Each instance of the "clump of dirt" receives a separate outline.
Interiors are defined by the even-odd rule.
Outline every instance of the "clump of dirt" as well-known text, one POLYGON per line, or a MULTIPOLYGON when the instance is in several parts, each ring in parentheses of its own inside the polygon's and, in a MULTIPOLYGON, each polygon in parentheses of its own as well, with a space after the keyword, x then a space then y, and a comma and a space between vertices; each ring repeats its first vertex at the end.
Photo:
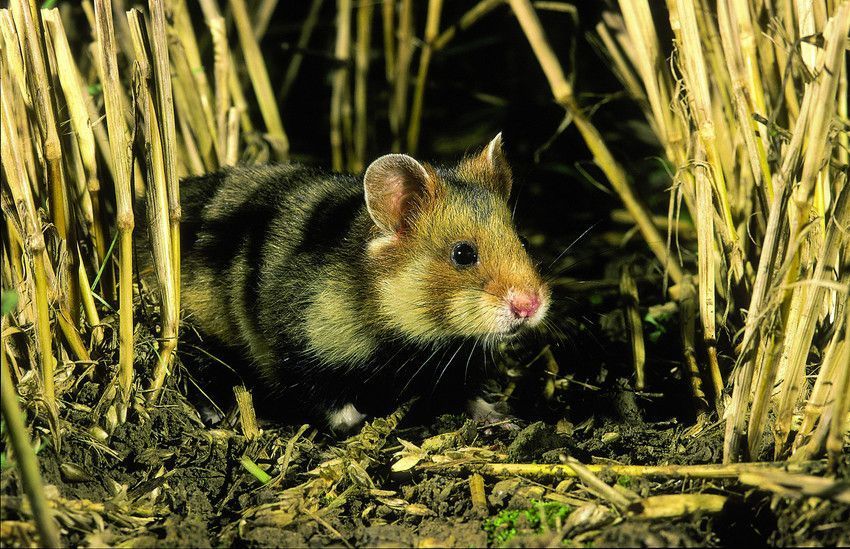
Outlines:
POLYGON ((559 434, 555 426, 538 421, 516 433, 515 437, 507 448, 508 460, 518 462, 542 458, 546 461, 550 461, 554 451, 555 455, 569 446, 571 442, 570 438, 563 434, 559 434))

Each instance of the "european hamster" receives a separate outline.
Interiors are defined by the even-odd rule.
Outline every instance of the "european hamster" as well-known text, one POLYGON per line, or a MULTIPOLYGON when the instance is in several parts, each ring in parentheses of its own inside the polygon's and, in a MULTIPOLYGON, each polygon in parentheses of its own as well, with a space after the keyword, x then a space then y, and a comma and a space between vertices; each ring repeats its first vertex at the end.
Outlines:
POLYGON ((448 168, 427 164, 402 154, 389 154, 374 161, 361 177, 328 173, 296 165, 238 167, 181 182, 182 229, 182 302, 187 319, 204 333, 243 349, 259 373, 265 398, 286 417, 293 414, 342 432, 357 427, 367 415, 385 414, 413 395, 436 399, 438 392, 475 401, 482 376, 482 364, 471 364, 474 350, 491 347, 495 342, 542 323, 551 295, 515 230, 507 202, 512 183, 512 173, 503 153, 500 133, 481 151, 448 168))

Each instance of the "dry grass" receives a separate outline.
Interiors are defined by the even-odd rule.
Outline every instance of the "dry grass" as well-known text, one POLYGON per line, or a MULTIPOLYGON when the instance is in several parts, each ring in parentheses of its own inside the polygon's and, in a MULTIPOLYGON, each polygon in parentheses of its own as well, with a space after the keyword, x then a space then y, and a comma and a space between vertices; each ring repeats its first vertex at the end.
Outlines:
MULTIPOLYGON (((717 18, 707 1, 668 0, 668 20, 653 15, 646 0, 621 0, 596 28, 598 39, 623 85, 642 110, 675 170, 666 247, 626 175, 578 104, 530 0, 509 0, 549 82, 554 99, 565 108, 649 246, 674 279, 671 294, 685 310, 690 294, 681 288, 687 274, 669 257, 674 224, 683 203, 698 229, 697 293, 707 368, 702 371, 713 383, 716 410, 726 419, 724 462, 746 460, 759 455, 770 417, 775 446, 774 459, 811 457, 827 449, 834 462, 848 430, 848 383, 846 374, 848 280, 847 249, 847 100, 846 41, 850 24, 850 3, 829 1, 774 5, 731 0, 717 2, 717 18), (735 369, 723 377, 717 357, 718 325, 736 347, 735 369), (670 60, 658 38, 659 30, 671 30, 675 38, 670 60), (816 330, 829 340, 822 349, 813 342, 816 330), (808 409, 804 425, 798 422, 804 409, 808 409), (807 375, 818 378, 813 387, 807 380, 807 375)), ((686 360, 697 363, 690 346, 686 344, 686 360)), ((700 383, 694 382, 694 395, 701 395, 700 383)))
MULTIPOLYGON (((674 172, 666 235, 581 105, 543 30, 535 8, 564 10, 559 2, 508 1, 545 74, 556 102, 563 107, 672 283, 668 293, 678 304, 698 431, 707 417, 709 397, 726 423, 724 462, 759 459, 768 430, 774 436, 774 459, 810 460, 826 453, 833 460, 842 452, 850 408, 850 267, 850 197, 847 190, 848 141, 847 54, 850 2, 831 0, 761 2, 668 0, 666 10, 651 11, 648 0, 621 0, 596 28, 596 36, 624 87, 643 112, 674 172), (678 218, 686 212, 696 229, 696 265, 681 265, 676 256, 678 218), (718 348, 734 348, 734 369, 718 363, 718 348), (672 48, 658 37, 673 34, 672 48)), ((156 402, 171 367, 178 339, 180 291, 179 178, 234 164, 241 158, 287 160, 289 144, 259 45, 276 2, 264 0, 253 19, 245 0, 227 2, 239 50, 229 47, 226 18, 216 0, 200 0, 211 48, 202 49, 184 0, 149 0, 147 12, 120 13, 110 0, 83 1, 93 42, 70 41, 58 10, 38 10, 32 2, 16 0, 0 12, 0 66, 2 135, 3 285, 21 296, 12 314, 3 316, 3 411, 18 444, 27 444, 11 418, 17 408, 8 387, 36 369, 40 385, 38 410, 50 425, 57 449, 61 442, 59 400, 80 367, 92 364, 89 350, 110 332, 101 317, 117 311, 119 352, 116 374, 104 392, 99 428, 108 433, 132 410, 156 402), (156 366, 143 376, 134 370, 134 197, 147 202, 161 319, 156 366), (261 120, 253 120, 247 102, 256 100, 261 120), (236 66, 246 66, 250 87, 240 80, 236 66)), ((456 35, 505 2, 482 0, 451 26, 441 24, 442 1, 429 1, 421 46, 417 51, 412 0, 373 5, 339 0, 330 134, 334 169, 360 170, 365 165, 369 127, 366 99, 373 12, 379 10, 394 151, 418 148, 430 62, 456 35)), ((635 283, 624 270, 621 291, 635 301, 630 315, 635 367, 641 385, 644 357, 635 283)), ((757 483, 786 486, 772 473, 734 468, 722 470, 757 483)), ((322 1, 314 0, 297 46, 305 48, 315 27, 322 1)), ((285 97, 299 71, 300 51, 289 66, 280 96, 285 97)), ((38 517, 40 489, 35 480, 26 481, 38 517)), ((41 525, 44 544, 54 542, 46 522, 41 525)))
MULTIPOLYGON (((246 143, 240 138, 257 133, 246 109, 243 88, 232 69, 235 56, 243 54, 266 129, 258 143, 266 143, 274 158, 287 158, 288 144, 251 22, 243 2, 231 2, 242 52, 229 50, 223 20, 215 1, 202 2, 213 43, 214 89, 203 72, 191 69, 202 65, 200 48, 184 1, 150 0, 147 14, 134 10, 120 14, 109 0, 83 2, 94 40, 86 48, 75 31, 73 49, 58 9, 37 10, 32 2, 14 0, 9 9, 0 9, 2 102, 3 211, 7 222, 3 237, 3 288, 14 289, 20 298, 12 315, 3 317, 4 379, 9 357, 11 386, 20 382, 30 365, 38 367, 41 390, 39 412, 44 414, 52 430, 56 448, 60 448, 62 433, 58 400, 72 384, 55 382, 74 377, 77 366, 90 365, 89 346, 100 344, 109 328, 101 322, 101 312, 112 310, 117 295, 119 353, 117 373, 103 391, 97 428, 109 434, 134 406, 143 413, 145 399, 155 404, 171 367, 177 343, 179 315, 180 243, 179 177, 235 163, 246 143), (150 228, 161 323, 156 364, 150 373, 140 377, 134 369, 134 286, 133 241, 138 221, 134 216, 133 198, 147 201, 145 224, 150 228), (60 131, 56 111, 69 113, 70 131, 60 131), (112 252, 117 247, 117 277, 112 252), (102 105, 94 97, 102 89, 102 105)), ((4 409, 15 406, 4 392, 4 409)), ((41 492, 26 479, 27 489, 41 492)))
MULTIPOLYGON (((836 364, 849 345, 846 324, 848 290, 847 241, 847 93, 846 48, 850 11, 848 2, 821 2, 766 4, 728 0, 718 2, 716 19, 707 2, 668 1, 669 21, 652 16, 648 2, 623 0, 596 28, 612 66, 633 98, 638 102, 676 171, 671 219, 682 201, 698 230, 698 277, 700 318, 711 368, 716 362, 716 339, 723 334, 736 344, 735 368, 722 386, 714 385, 719 408, 727 420, 724 457, 727 462, 759 456, 770 417, 777 459, 816 455, 823 451, 827 432, 831 441, 841 440, 847 430, 847 386, 836 364), (675 39, 670 63, 657 37, 663 27, 672 29, 675 39), (731 400, 719 390, 731 384, 731 400), (797 420, 807 407, 807 419, 801 426, 797 420), (814 419, 813 409, 819 410, 820 422, 814 419)), ((839 446, 832 446, 830 456, 835 459, 839 446)))

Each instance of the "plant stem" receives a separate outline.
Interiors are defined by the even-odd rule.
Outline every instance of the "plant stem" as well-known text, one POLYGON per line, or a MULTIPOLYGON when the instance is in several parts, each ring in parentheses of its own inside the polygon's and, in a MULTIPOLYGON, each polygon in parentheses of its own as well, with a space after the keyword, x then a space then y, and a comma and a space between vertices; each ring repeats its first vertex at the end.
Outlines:
POLYGON ((678 263, 672 261, 665 245, 665 240, 657 230, 647 209, 638 199, 622 167, 617 163, 599 132, 588 119, 575 100, 572 87, 566 79, 557 58, 548 42, 536 13, 529 0, 510 0, 510 4, 546 76, 556 102, 568 111, 594 157, 595 162, 605 174, 639 227, 644 239, 675 283, 680 283, 684 274, 678 263))
POLYGON ((131 159, 129 154, 131 145, 127 132, 120 97, 121 85, 119 79, 114 38, 111 4, 108 0, 95 0, 96 35, 100 46, 98 60, 101 70, 103 91, 110 145, 114 170, 113 174, 117 206, 117 226, 119 234, 119 379, 124 407, 120 415, 123 422, 126 415, 126 406, 129 402, 133 379, 133 331, 132 236, 134 225, 130 179, 131 159))
POLYGON ((245 61, 268 133, 268 137, 279 160, 287 160, 289 155, 289 141, 284 129, 271 87, 267 69, 252 27, 245 0, 230 0, 230 4, 245 61))
POLYGON ((432 44, 438 35, 440 18, 442 7, 442 0, 430 0, 429 2, 424 41, 421 53, 408 130, 407 139, 407 147, 410 154, 415 154, 418 147, 426 81, 430 62, 433 52, 432 44))
MULTIPOLYGON (((52 512, 45 497, 37 459, 30 442, 24 422, 17 402, 18 396, 8 368, 5 352, 0 352, 2 379, 0 379, 0 402, 2 402, 2 414, 6 424, 12 446, 14 450, 21 476, 21 482, 29 500, 31 509, 39 534, 41 543, 46 547, 62 547, 55 522, 52 516, 52 512)), ((0 350, 5 349, 5 340, 0 346, 0 350)), ((5 321, 3 332, 5 333, 5 321)))

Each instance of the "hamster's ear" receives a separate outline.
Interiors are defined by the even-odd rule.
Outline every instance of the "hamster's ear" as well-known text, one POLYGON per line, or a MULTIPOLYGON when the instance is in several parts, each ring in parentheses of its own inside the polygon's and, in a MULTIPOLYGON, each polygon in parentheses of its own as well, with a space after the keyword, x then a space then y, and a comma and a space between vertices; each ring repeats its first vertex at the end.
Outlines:
POLYGON ((466 158, 459 163, 458 170, 460 177, 469 181, 479 183, 500 195, 507 200, 510 194, 512 183, 512 172, 503 151, 501 131, 478 155, 466 158))
POLYGON ((388 233, 404 233, 417 208, 434 195, 436 174, 430 174, 423 165, 411 157, 403 154, 388 154, 377 159, 368 166, 364 178, 365 200, 369 214, 378 227, 388 233))

